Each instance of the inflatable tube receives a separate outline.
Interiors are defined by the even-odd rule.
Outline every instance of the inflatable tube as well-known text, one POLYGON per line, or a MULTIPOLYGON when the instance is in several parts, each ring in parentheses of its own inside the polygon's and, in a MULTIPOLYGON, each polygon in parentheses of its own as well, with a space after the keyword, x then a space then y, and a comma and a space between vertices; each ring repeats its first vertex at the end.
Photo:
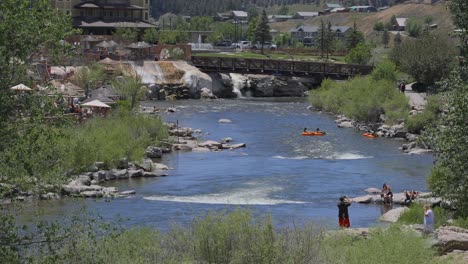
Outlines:
POLYGON ((320 132, 308 131, 307 132, 303 132, 302 135, 303 136, 323 136, 327 133, 323 132, 320 132))
POLYGON ((363 135, 364 137, 373 138, 377 138, 378 136, 371 133, 364 133, 363 135))

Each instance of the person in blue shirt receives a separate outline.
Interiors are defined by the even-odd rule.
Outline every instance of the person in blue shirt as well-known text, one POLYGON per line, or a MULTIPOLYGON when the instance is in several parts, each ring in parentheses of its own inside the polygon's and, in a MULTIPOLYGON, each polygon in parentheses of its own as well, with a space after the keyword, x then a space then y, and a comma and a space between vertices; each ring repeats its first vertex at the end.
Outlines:
POLYGON ((428 204, 424 205, 424 231, 428 233, 430 233, 434 231, 434 225, 435 221, 434 220, 434 216, 433 212, 428 204))

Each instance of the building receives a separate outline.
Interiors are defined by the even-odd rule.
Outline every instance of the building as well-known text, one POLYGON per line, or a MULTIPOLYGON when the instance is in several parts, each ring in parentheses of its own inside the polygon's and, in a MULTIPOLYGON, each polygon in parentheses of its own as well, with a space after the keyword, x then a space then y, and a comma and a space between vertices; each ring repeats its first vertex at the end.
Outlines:
POLYGON ((407 18, 396 18, 396 22, 393 26, 394 30, 401 31, 405 31, 406 29, 406 24, 407 18))
POLYGON ((231 19, 238 21, 247 21, 248 19, 248 13, 244 11, 242 11, 233 10, 230 14, 231 19))
POLYGON ((295 19, 305 19, 312 18, 320 15, 319 14, 318 12, 296 12, 294 16, 292 17, 295 19))
POLYGON ((111 34, 117 27, 132 27, 142 29, 150 28, 155 26, 149 23, 149 4, 150 0, 50 0, 53 6, 61 10, 66 14, 72 16, 74 27, 82 29, 84 34, 92 34, 102 35, 111 34))
POLYGON ((350 11, 353 12, 377 12, 377 8, 372 6, 352 6, 351 8, 350 6, 350 11))
POLYGON ((287 21, 294 18, 293 17, 292 15, 268 15, 268 20, 270 23, 277 22, 282 22, 287 21))
MULTIPOLYGON (((291 38, 298 41, 302 42, 306 46, 318 46, 317 40, 320 33, 321 28, 317 26, 301 26, 297 28, 289 31, 291 34, 291 38)), ((335 34, 335 39, 344 41, 348 36, 351 31, 351 27, 345 26, 332 26, 331 29, 335 34)))

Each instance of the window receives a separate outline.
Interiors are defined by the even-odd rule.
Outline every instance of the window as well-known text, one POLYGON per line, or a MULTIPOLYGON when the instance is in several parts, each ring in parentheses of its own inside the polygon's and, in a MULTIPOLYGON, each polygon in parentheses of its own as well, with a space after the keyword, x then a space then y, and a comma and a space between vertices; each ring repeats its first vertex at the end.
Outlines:
POLYGON ((67 10, 66 13, 68 15, 70 15, 70 10, 67 10))
POLYGON ((145 4, 148 5, 148 0, 145 0, 145 4))
POLYGON ((111 10, 109 13, 110 18, 111 17, 113 17, 113 12, 111 10))
POLYGON ((84 17, 84 11, 80 11, 80 16, 83 17, 84 17))
POLYGON ((148 14, 149 13, 145 12, 145 20, 148 20, 148 14))

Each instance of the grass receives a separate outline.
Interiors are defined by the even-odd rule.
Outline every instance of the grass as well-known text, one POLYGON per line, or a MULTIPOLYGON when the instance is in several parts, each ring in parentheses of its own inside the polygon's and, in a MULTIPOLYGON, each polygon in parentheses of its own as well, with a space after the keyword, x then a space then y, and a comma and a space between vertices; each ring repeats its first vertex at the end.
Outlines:
MULTIPOLYGON (((424 224, 424 212, 423 205, 414 203, 409 207, 409 210, 405 211, 400 217, 398 222, 402 224, 424 224)), ((449 212, 440 207, 432 208, 434 214, 435 220, 435 229, 447 223, 447 221, 450 217, 449 212)))
POLYGON ((275 228, 270 216, 254 216, 250 210, 237 209, 231 212, 211 213, 195 219, 189 226, 173 226, 168 232, 161 232, 145 227, 138 227, 127 230, 106 225, 100 225, 101 221, 74 218, 75 223, 65 229, 49 228, 49 234, 52 239, 43 244, 39 244, 35 249, 27 248, 20 257, 30 256, 29 262, 34 263, 201 263, 316 263, 345 264, 388 263, 436 263, 434 259, 435 251, 429 246, 424 238, 396 225, 386 229, 372 229, 367 238, 352 236, 340 231, 326 233, 316 227, 313 223, 283 228, 275 228), (63 239, 55 240, 58 234, 65 235, 63 239))

